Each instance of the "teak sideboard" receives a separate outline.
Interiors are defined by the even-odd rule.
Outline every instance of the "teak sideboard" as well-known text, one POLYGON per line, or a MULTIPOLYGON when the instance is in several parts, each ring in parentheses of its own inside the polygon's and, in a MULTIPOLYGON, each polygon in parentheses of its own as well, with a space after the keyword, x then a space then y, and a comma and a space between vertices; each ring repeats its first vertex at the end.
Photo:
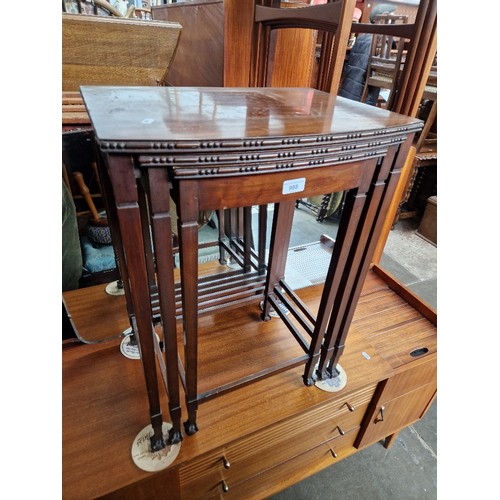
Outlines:
MULTIPOLYGON (((282 372, 200 405, 198 420, 201 431, 182 440, 179 454, 173 464, 163 472, 149 473, 139 470, 131 459, 131 445, 139 429, 145 424, 148 408, 140 362, 125 358, 120 352, 120 340, 84 345, 67 344, 63 349, 63 498, 151 499, 266 498, 384 438, 388 446, 398 431, 424 416, 436 393, 437 334, 435 312, 375 265, 368 274, 353 319, 341 363, 347 374, 347 386, 339 392, 332 393, 302 384, 300 367, 282 372)), ((220 357, 234 348, 224 340, 237 337, 243 328, 257 346, 257 337, 267 339, 261 350, 248 360, 248 353, 242 353, 240 361, 251 362, 262 352, 295 352, 297 347, 278 318, 263 322, 256 321, 255 306, 247 305, 228 315, 222 311, 205 316, 202 339, 205 374, 218 373, 220 357), (221 321, 226 326, 223 338, 220 333, 221 321)), ((124 297, 110 297, 101 285, 64 293, 64 297, 75 326, 84 338, 99 329, 103 338, 120 331, 128 322, 124 297), (94 311, 88 314, 89 303, 94 311)), ((312 310, 319 306, 321 287, 316 286, 297 291, 312 310)))

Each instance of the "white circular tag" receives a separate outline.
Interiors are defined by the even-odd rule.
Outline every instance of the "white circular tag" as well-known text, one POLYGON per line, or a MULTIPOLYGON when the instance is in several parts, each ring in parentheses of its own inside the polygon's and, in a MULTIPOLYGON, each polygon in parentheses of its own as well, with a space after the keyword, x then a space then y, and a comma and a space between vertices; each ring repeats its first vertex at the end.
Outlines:
POLYGON ((106 287, 106 293, 113 296, 120 296, 125 294, 124 289, 123 287, 119 288, 118 287, 118 281, 114 281, 116 282, 109 283, 106 287))
MULTIPOLYGON (((126 335, 121 342, 120 346, 120 350, 123 355, 129 359, 140 359, 140 353, 138 344, 131 344, 131 338, 132 328, 130 327, 123 332, 124 335, 126 335)), ((160 342, 160 336, 155 332, 156 337, 158 342, 160 342)))
MULTIPOLYGON (((279 306, 281 310, 285 315, 289 315, 291 313, 290 312, 286 306, 281 302, 279 302, 279 306)), ((270 317, 277 318, 280 316, 272 306, 270 307, 270 311, 269 313, 270 317)), ((263 312, 264 308, 264 301, 261 301, 259 305, 260 305, 260 308, 263 312)))
POLYGON ((315 382, 315 386, 324 391, 329 392, 337 392, 343 389, 346 385, 347 381, 347 377, 346 373, 339 363, 337 366, 337 370, 339 371, 339 375, 330 379, 322 380, 315 382))
MULTIPOLYGON (((137 435, 133 442, 131 452, 134 463, 142 470, 149 472, 154 472, 162 470, 166 468, 173 463, 179 452, 181 443, 177 443, 173 445, 167 445, 162 450, 155 452, 151 451, 150 446, 150 438, 153 434, 153 430, 150 423, 137 435)), ((166 442, 168 439, 168 430, 172 427, 171 423, 163 422, 162 427, 162 432, 166 442)))

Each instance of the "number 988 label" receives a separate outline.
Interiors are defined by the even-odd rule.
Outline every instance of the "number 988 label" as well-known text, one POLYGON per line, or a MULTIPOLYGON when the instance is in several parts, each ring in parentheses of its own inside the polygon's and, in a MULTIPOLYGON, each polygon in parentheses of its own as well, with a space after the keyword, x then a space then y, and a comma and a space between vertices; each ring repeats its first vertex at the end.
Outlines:
POLYGON ((283 187, 282 194, 290 194, 300 192, 304 190, 305 189, 305 185, 306 179, 304 178, 300 178, 298 179, 288 180, 283 182, 283 187))

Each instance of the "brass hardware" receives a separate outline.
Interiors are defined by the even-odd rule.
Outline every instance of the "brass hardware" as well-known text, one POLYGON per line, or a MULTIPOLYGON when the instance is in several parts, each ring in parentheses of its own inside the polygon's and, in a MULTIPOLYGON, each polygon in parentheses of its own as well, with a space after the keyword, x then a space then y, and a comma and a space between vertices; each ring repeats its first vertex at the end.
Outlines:
POLYGON ((231 465, 230 463, 224 455, 222 458, 224 468, 227 469, 229 469, 231 465))
POLYGON ((379 411, 380 417, 377 417, 374 422, 375 423, 379 422, 384 421, 384 415, 385 407, 383 406, 381 406, 379 411))
POLYGON ((345 431, 341 428, 339 427, 341 426, 337 426, 337 428, 339 432, 339 434, 343 436, 344 434, 345 436, 345 431))
POLYGON ((355 408, 350 403, 346 401, 345 404, 347 406, 349 411, 352 412, 353 412, 355 408))
POLYGON ((333 457, 333 458, 337 458, 337 454, 334 449, 330 448, 331 453, 333 457))
POLYGON ((227 492, 229 491, 229 487, 225 481, 223 480, 222 479, 221 484, 223 492, 227 492))

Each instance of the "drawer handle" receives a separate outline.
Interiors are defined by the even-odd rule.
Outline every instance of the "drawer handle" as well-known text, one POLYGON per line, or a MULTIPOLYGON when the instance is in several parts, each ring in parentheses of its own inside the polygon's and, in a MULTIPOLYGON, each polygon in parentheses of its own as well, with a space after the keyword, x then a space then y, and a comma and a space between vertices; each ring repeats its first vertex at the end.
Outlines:
POLYGON ((334 449, 333 450, 330 446, 331 455, 332 453, 333 458, 337 458, 338 455, 337 454, 334 449))
POLYGON ((410 352, 410 356, 414 357, 415 358, 423 355, 428 353, 429 351, 429 349, 425 347, 421 347, 423 348, 418 348, 410 352))
POLYGON ((345 436, 345 431, 339 426, 337 426, 337 428, 339 432, 339 434, 343 436, 344 434, 345 436))
POLYGON ((222 458, 224 468, 227 469, 229 469, 231 465, 230 463, 224 455, 222 458))
POLYGON ((383 406, 381 406, 379 412, 380 417, 377 417, 374 422, 375 423, 379 422, 384 421, 384 415, 385 407, 383 406))
POLYGON ((224 493, 225 491, 225 493, 229 491, 229 487, 225 481, 223 479, 221 482, 222 489, 224 493))
POLYGON ((352 405, 348 402, 346 400, 345 405, 349 408, 347 409, 351 412, 354 412, 355 409, 353 405, 352 405))

